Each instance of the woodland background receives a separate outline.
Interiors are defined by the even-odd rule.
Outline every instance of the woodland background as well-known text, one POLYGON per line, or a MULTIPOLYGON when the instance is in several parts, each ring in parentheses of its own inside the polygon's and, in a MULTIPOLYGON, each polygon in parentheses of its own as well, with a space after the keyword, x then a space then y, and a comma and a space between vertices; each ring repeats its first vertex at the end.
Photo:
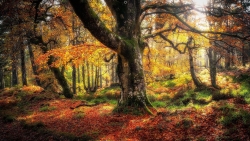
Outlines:
MULTIPOLYGON (((143 52, 143 66, 148 98, 154 107, 151 109, 154 116, 143 113, 138 109, 126 108, 119 112, 116 108, 121 93, 119 78, 117 74, 118 54, 104 45, 91 35, 80 20, 67 0, 20 0, 14 1, 0 0, 0 113, 1 119, 0 126, 0 140, 101 140, 237 140, 250 140, 250 94, 250 78, 249 61, 250 49, 249 22, 250 2, 246 0, 208 0, 206 4, 198 4, 191 0, 174 1, 162 0, 140 1, 143 9, 148 5, 158 7, 165 6, 169 9, 165 12, 158 9, 148 9, 142 14, 141 31, 146 46, 143 52)), ((115 20, 104 1, 100 0, 88 0, 89 4, 110 31, 115 32, 115 20)))

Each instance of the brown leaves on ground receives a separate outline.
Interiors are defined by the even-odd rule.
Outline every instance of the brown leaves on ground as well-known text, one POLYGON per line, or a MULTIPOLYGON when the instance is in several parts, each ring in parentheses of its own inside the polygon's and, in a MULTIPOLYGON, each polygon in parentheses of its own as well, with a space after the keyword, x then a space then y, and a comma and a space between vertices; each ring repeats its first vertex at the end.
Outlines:
MULTIPOLYGON (((127 141, 146 140, 164 140, 168 141, 185 140, 205 140, 210 141, 217 140, 226 133, 226 128, 219 123, 222 113, 218 110, 219 104, 210 105, 199 110, 192 108, 184 110, 179 110, 172 112, 162 109, 154 116, 144 115, 139 116, 137 115, 113 114, 112 111, 115 105, 105 103, 94 106, 84 106, 83 101, 78 100, 54 99, 52 100, 45 100, 34 103, 29 106, 30 113, 25 113, 17 115, 16 121, 8 123, 4 123, 4 117, 2 117, 0 128, 0 140, 73 140, 78 138, 73 138, 65 137, 65 134, 56 134, 59 133, 66 133, 76 137, 79 137, 78 140, 92 139, 93 140, 123 140, 127 141), (38 130, 37 128, 24 128, 37 123, 42 123, 43 130, 38 130), (41 110, 41 108, 46 107, 55 107, 51 110, 41 110), (85 139, 79 138, 84 136, 85 139), (69 107, 76 107, 73 109, 69 107)), ((249 135, 244 133, 248 129, 240 128, 238 133, 239 139, 249 139, 249 135)), ((239 103, 237 108, 241 108, 250 111, 248 105, 239 103)), ((233 103, 234 100, 220 101, 219 103, 233 103)))

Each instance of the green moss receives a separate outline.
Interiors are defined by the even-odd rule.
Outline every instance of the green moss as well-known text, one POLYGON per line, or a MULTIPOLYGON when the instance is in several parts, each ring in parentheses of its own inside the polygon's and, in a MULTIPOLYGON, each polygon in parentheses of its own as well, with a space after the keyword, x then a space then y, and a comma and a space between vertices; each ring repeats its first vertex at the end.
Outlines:
POLYGON ((163 83, 164 88, 165 87, 169 87, 172 88, 176 86, 176 83, 171 80, 169 80, 163 83))
POLYGON ((156 102, 152 102, 152 105, 155 107, 161 107, 165 108, 166 106, 166 102, 162 101, 154 101, 156 102))
POLYGON ((40 108, 39 109, 40 113, 41 112, 51 111, 56 109, 56 107, 51 106, 53 107, 51 107, 47 105, 45 106, 44 106, 40 108))

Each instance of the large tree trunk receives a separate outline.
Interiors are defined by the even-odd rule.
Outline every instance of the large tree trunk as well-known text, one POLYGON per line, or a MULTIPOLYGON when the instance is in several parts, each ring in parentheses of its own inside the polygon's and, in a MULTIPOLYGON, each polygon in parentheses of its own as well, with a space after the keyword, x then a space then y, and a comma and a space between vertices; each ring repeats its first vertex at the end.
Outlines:
POLYGON ((190 71, 192 79, 196 87, 199 88, 203 85, 202 84, 196 76, 194 66, 192 53, 192 49, 189 47, 188 46, 189 59, 190 71))
POLYGON ((118 54, 118 68, 117 68, 119 80, 121 83, 121 94, 119 102, 119 106, 124 107, 122 106, 128 107, 126 106, 133 107, 143 107, 147 108, 148 106, 150 107, 152 106, 148 99, 146 95, 146 83, 145 83, 143 67, 142 60, 142 54, 140 49, 138 45, 138 43, 134 42, 131 47, 128 47, 132 49, 130 50, 128 54, 118 54))
POLYGON ((88 29, 95 38, 111 49, 117 53, 118 57, 118 66, 117 70, 119 79, 121 84, 121 95, 118 106, 118 109, 123 110, 129 107, 143 108, 150 112, 150 110, 148 110, 148 106, 152 106, 149 101, 146 95, 146 86, 144 76, 142 61, 142 51, 144 47, 141 43, 140 20, 141 9, 140 0, 131 0, 121 1, 105 0, 108 7, 116 21, 116 27, 115 32, 111 32, 104 24, 90 6, 88 1, 80 0, 69 0, 75 11, 78 16, 84 24, 84 27, 88 29))
POLYGON ((21 67, 22 77, 22 81, 23 85, 26 85, 27 87, 27 77, 25 76, 27 76, 26 72, 26 68, 25 55, 25 50, 22 46, 20 50, 21 63, 21 67))

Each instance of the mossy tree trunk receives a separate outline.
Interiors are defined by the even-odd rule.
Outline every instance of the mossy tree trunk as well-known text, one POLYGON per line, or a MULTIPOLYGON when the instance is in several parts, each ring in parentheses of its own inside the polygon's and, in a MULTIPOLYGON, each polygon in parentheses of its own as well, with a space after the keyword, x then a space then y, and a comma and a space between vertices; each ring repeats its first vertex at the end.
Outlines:
POLYGON ((99 18, 90 6, 88 1, 76 0, 70 0, 70 2, 73 7, 75 12, 81 20, 86 28, 90 31, 92 35, 105 45, 117 53, 118 57, 118 66, 117 71, 118 75, 121 85, 121 96, 119 102, 119 106, 121 109, 129 107, 143 108, 150 112, 147 107, 152 106, 146 95, 146 86, 144 76, 144 72, 142 62, 142 54, 144 46, 142 45, 141 40, 140 23, 139 19, 141 13, 140 0, 131 0, 121 1, 105 0, 105 1, 111 12, 116 21, 116 28, 115 32, 111 32, 99 18))
POLYGON ((73 94, 70 88, 64 75, 63 71, 60 71, 60 69, 55 67, 52 67, 51 64, 53 63, 54 59, 53 55, 52 57, 51 55, 47 63, 48 64, 51 71, 53 72, 56 79, 60 86, 62 87, 63 91, 63 95, 67 98, 72 98, 73 96, 73 94))

